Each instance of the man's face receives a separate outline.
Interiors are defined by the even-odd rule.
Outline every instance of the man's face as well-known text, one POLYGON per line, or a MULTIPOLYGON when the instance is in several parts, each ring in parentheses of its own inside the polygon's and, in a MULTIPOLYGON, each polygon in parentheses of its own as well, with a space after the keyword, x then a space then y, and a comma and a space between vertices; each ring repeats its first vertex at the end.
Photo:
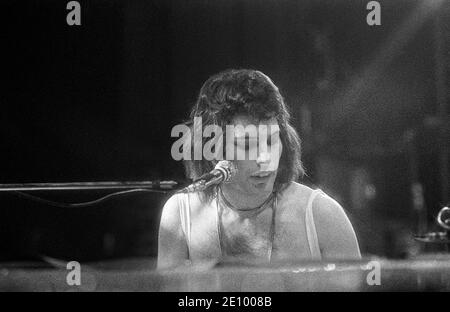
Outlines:
POLYGON ((283 147, 281 142, 278 121, 273 117, 269 119, 260 121, 256 124, 250 117, 243 115, 237 115, 232 121, 235 130, 234 135, 234 145, 234 159, 237 169, 236 174, 228 186, 242 192, 252 195, 266 195, 272 192, 277 174, 280 159, 283 147), (257 130, 255 131, 243 131, 250 128, 257 130))

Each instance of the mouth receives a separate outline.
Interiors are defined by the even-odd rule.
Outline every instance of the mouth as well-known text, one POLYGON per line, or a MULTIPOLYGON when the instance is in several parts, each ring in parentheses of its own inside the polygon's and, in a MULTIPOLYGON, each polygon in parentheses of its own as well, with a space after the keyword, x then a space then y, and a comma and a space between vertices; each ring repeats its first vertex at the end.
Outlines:
POLYGON ((258 179, 265 179, 273 175, 274 173, 274 171, 260 171, 262 172, 258 172, 251 175, 251 178, 258 179))

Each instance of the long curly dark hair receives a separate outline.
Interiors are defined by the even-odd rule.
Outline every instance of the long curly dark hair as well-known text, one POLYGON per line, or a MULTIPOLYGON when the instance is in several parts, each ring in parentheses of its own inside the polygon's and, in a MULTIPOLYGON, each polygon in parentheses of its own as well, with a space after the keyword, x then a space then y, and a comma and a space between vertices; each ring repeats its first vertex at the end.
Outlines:
MULTIPOLYGON (((256 121, 264 120, 275 117, 279 123, 280 136, 283 147, 277 176, 274 187, 276 191, 280 191, 291 182, 304 175, 304 170, 301 158, 301 141, 296 131, 290 123, 290 114, 283 98, 278 88, 267 75, 257 70, 245 69, 229 69, 212 76, 205 82, 200 90, 197 100, 190 114, 190 120, 186 123, 191 129, 193 134, 194 117, 202 117, 202 130, 209 125, 219 125, 225 133, 225 126, 231 123, 234 117, 238 115, 245 115, 256 121)), ((184 164, 187 176, 192 179, 196 179, 214 168, 215 162, 204 159, 200 160, 185 160, 184 164)), ((214 194, 214 189, 210 189, 204 193, 208 199, 214 194)), ((204 144, 209 138, 202 138, 204 144)))

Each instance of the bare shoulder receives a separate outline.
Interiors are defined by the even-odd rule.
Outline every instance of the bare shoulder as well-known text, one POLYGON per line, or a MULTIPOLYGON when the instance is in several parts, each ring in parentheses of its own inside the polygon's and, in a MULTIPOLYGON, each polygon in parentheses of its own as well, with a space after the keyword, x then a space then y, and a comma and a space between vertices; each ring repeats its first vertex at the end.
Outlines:
POLYGON ((305 185, 295 182, 290 182, 280 193, 280 195, 277 210, 278 208, 278 215, 286 220, 298 220, 298 222, 304 219, 308 202, 309 199, 313 191, 313 189, 305 185))
POLYGON ((180 210, 184 207, 189 207, 189 214, 193 217, 201 213, 205 209, 205 205, 198 193, 179 193, 173 195, 168 199, 164 205, 162 214, 162 218, 168 222, 179 223, 180 217, 180 210))
POLYGON ((314 221, 319 241, 320 248, 321 248, 325 257, 336 259, 357 259, 361 257, 356 234, 344 208, 333 198, 325 194, 318 194, 313 203, 313 209, 314 221))
MULTIPOLYGON (((311 196, 314 190, 310 187, 306 185, 295 182, 291 182, 282 192, 282 198, 286 200, 293 200, 297 203, 296 207, 305 207, 311 196)), ((327 215, 332 212, 344 212, 343 208, 338 202, 328 195, 321 191, 315 198, 313 204, 314 215, 327 215)))
MULTIPOLYGON (((303 184, 301 184, 293 181, 289 183, 289 185, 284 188, 281 194, 283 199, 291 200, 295 200, 298 203, 306 202, 311 194, 313 190, 313 189, 303 184)), ((296 205, 299 206, 303 206, 301 205, 296 205)))
POLYGON ((284 191, 287 192, 294 193, 298 195, 309 193, 309 194, 314 190, 306 185, 293 181, 287 185, 287 186, 284 191))
POLYGON ((313 211, 314 217, 318 226, 324 228, 329 228, 332 226, 334 230, 337 230, 347 232, 353 231, 353 228, 347 215, 347 213, 340 203, 339 203, 333 198, 325 193, 321 192, 316 197, 313 202, 313 211))
POLYGON ((329 195, 325 193, 323 191, 317 195, 313 203, 313 210, 315 215, 318 215, 318 217, 326 216, 330 216, 330 214, 340 214, 338 215, 346 214, 343 207, 333 198, 329 195))
MULTIPOLYGON (((301 207, 305 208, 314 190, 310 187, 306 185, 295 182, 291 182, 282 192, 282 196, 283 200, 288 201, 295 201, 297 207, 301 207)), ((313 204, 314 215, 328 215, 329 213, 338 211, 343 212, 343 208, 338 202, 328 195, 321 191, 315 198, 313 204)))
POLYGON ((160 223, 158 239, 158 255, 157 268, 160 269, 174 267, 182 264, 184 260, 188 258, 188 249, 181 226, 180 211, 180 207, 183 194, 175 194, 168 199, 164 205, 162 212, 160 223))
POLYGON ((168 199, 165 203, 162 210, 161 221, 161 226, 163 226, 169 228, 178 228, 180 223, 180 221, 179 216, 180 216, 179 212, 181 196, 183 194, 175 194, 168 198, 168 199))
POLYGON ((350 222, 344 209, 337 201, 330 196, 324 193, 319 193, 314 200, 312 205, 313 213, 315 221, 317 227, 324 231, 333 227, 334 230, 347 231, 351 226, 350 222))
MULTIPOLYGON (((355 231, 343 207, 334 199, 322 191, 318 193, 312 202, 313 217, 319 243, 319 247, 322 253, 323 258, 328 259, 342 259, 347 260, 360 259, 361 256, 355 231)), ((283 191, 282 195, 285 205, 284 209, 290 212, 286 215, 294 216, 299 213, 304 215, 309 201, 314 190, 308 186, 295 182, 291 182, 283 191)))

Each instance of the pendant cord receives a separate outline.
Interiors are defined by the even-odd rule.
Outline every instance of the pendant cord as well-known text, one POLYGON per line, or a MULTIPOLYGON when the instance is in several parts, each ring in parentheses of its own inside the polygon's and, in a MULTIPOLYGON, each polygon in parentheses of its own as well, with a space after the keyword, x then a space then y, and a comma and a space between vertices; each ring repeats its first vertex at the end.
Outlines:
POLYGON ((276 197, 276 192, 272 192, 264 202, 258 206, 253 208, 247 209, 238 208, 227 200, 223 193, 222 187, 221 189, 219 186, 218 191, 221 199, 226 205, 227 206, 233 210, 241 212, 253 212, 257 211, 261 208, 265 206, 266 204, 272 200, 275 195, 276 197))

